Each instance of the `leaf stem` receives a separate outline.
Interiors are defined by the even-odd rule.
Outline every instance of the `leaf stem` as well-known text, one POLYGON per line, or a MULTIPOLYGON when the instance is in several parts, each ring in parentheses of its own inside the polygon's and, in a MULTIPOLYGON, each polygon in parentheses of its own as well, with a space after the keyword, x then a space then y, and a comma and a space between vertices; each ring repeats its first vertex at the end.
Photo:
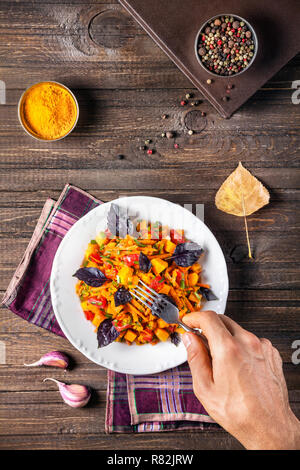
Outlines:
POLYGON ((251 249, 249 237, 247 221, 246 217, 245 208, 244 196, 242 192, 242 205, 243 209, 244 217, 245 226, 246 234, 248 249, 248 257, 251 259, 253 259, 251 249))

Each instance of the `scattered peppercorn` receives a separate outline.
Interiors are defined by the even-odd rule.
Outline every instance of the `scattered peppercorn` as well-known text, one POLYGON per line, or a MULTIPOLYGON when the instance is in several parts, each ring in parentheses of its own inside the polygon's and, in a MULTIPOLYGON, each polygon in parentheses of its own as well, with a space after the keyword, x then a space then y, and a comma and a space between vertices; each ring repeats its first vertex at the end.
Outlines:
POLYGON ((229 97, 227 96, 223 96, 222 100, 225 102, 229 100, 229 97))
POLYGON ((124 155, 120 154, 119 153, 118 158, 119 160, 123 160, 125 158, 124 155))
POLYGON ((152 142, 150 139, 146 139, 148 140, 145 140, 145 144, 148 145, 152 142))
MULTIPOLYGON (((249 25, 244 22, 236 18, 228 16, 221 16, 212 22, 208 22, 200 33, 197 46, 199 58, 204 67, 214 74, 225 76, 230 76, 239 73, 248 67, 251 63, 255 54, 255 43, 253 39, 253 35, 249 25)), ((213 83, 209 78, 207 84, 213 83)))
POLYGON ((163 118, 164 120, 168 118, 168 115, 167 114, 163 114, 162 116, 162 120, 163 118))
POLYGON ((193 94, 191 93, 188 93, 188 95, 187 93, 185 97, 187 98, 185 99, 189 99, 193 97, 193 94))
POLYGON ((198 106, 200 103, 200 101, 198 100, 196 101, 191 103, 192 106, 198 106))
POLYGON ((171 139, 175 137, 175 133, 171 131, 167 131, 166 136, 168 139, 171 139))
POLYGON ((148 148, 145 146, 141 146, 140 145, 139 150, 144 151, 148 148))
POLYGON ((189 130, 188 133, 189 135, 193 135, 194 133, 194 131, 193 130, 189 130))
POLYGON ((212 85, 212 80, 211 79, 207 79, 206 82, 206 83, 210 85, 211 83, 212 85))
POLYGON ((166 137, 166 133, 164 131, 161 135, 161 137, 165 138, 166 137))

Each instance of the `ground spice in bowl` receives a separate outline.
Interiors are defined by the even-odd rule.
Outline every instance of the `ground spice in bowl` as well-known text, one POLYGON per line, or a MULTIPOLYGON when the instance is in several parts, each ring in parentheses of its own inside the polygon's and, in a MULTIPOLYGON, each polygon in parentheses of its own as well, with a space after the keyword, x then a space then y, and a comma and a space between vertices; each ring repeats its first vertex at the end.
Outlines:
POLYGON ((207 71, 220 76, 230 76, 240 74, 250 67, 256 56, 258 44, 255 32, 251 25, 244 19, 236 15, 219 15, 210 19, 201 27, 196 39, 196 55, 200 63, 207 71))
POLYGON ((66 87, 56 82, 41 82, 32 86, 25 91, 21 97, 19 104, 19 119, 26 132, 37 139, 51 141, 61 139, 70 133, 77 123, 79 112, 77 100, 70 90, 66 87))

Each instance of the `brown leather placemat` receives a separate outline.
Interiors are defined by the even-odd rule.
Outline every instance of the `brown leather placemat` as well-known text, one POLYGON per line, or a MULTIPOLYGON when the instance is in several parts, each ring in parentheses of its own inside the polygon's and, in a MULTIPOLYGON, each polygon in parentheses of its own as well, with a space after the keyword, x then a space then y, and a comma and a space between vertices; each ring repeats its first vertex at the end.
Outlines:
POLYGON ((120 2, 191 81, 211 103, 223 117, 228 118, 253 94, 297 53, 300 49, 300 0, 119 0, 120 2), (251 23, 257 34, 259 46, 257 56, 252 66, 242 74, 235 77, 214 77, 203 69, 197 60, 194 47, 196 36, 203 22, 216 15, 228 14, 235 14, 243 17, 251 23), (223 99, 228 84, 233 84, 229 100, 225 103, 223 99), (213 82, 210 86, 205 82, 208 78, 212 78, 213 82))

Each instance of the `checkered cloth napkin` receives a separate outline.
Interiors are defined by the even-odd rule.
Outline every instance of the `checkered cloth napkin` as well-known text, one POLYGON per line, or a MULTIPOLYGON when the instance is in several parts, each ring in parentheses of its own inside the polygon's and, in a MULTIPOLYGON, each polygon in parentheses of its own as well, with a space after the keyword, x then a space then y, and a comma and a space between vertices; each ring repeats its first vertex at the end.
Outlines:
MULTIPOLYGON (((191 376, 188 365, 183 365, 159 374, 143 376, 132 376, 108 371, 107 405, 105 427, 107 433, 118 432, 132 432, 167 431, 177 429, 203 429, 209 427, 216 426, 203 407, 193 393, 191 376)), ((57 202, 51 199, 46 201, 30 242, 22 259, 10 283, 2 301, 11 311, 31 323, 64 337, 52 309, 49 283, 53 259, 61 241, 73 224, 92 209, 98 206, 101 202, 80 189, 67 184, 57 202)))

